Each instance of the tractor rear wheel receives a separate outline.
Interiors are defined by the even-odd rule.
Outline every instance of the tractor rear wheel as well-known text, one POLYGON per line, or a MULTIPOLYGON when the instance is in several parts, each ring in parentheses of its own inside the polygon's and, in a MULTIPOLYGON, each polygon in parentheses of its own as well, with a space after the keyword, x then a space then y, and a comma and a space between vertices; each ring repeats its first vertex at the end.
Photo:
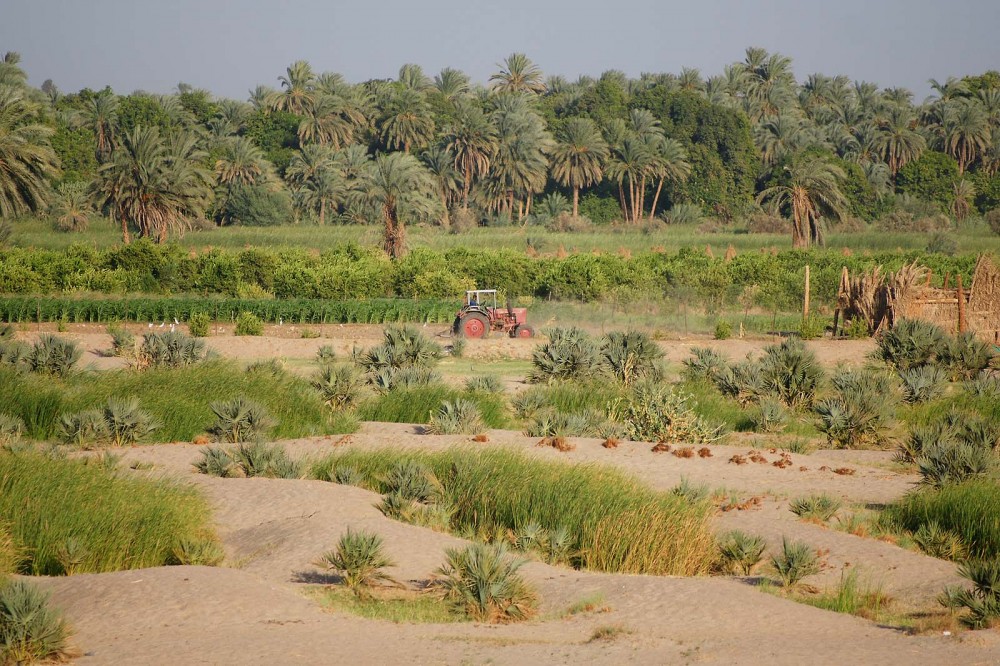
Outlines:
POLYGON ((459 328, 458 332, 459 336, 467 338, 483 338, 488 337, 490 330, 490 323, 488 318, 484 314, 473 312, 462 317, 459 323, 459 328))
POLYGON ((515 327, 512 332, 512 337, 521 338, 529 338, 533 337, 534 333, 533 329, 529 326, 525 324, 522 324, 515 327))

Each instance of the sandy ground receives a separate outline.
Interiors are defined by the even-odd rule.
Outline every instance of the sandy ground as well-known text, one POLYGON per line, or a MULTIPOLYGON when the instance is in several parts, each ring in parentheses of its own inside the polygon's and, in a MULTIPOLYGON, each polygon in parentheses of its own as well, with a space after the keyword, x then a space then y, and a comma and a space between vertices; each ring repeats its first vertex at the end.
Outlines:
MULTIPOLYGON (((754 580, 610 575, 530 563, 523 571, 544 600, 540 617, 513 626, 394 624, 325 611, 301 593, 306 585, 332 581, 314 564, 348 526, 378 531, 397 566, 390 572, 400 580, 424 584, 443 561, 443 549, 463 542, 451 536, 386 519, 374 506, 380 498, 366 490, 307 480, 217 479, 196 474, 191 465, 200 456, 194 444, 166 444, 128 449, 123 463, 152 463, 152 473, 180 477, 205 489, 227 552, 227 567, 172 567, 42 580, 73 623, 80 664, 243 664, 387 663, 440 664, 518 663, 921 664, 990 664, 1000 662, 1000 633, 993 631, 913 636, 860 619, 803 605, 754 590, 754 580), (562 618, 567 606, 600 592, 610 610, 562 618), (615 625, 626 630, 611 641, 589 641, 594 629, 615 625)), ((823 492, 844 500, 843 515, 857 507, 888 502, 910 490, 916 477, 895 472, 886 453, 825 451, 792 457, 793 465, 783 469, 771 465, 779 456, 763 450, 767 463, 734 464, 729 460, 749 452, 749 445, 711 446, 712 456, 686 459, 651 451, 648 444, 626 442, 611 451, 593 439, 574 439, 575 451, 561 454, 515 432, 491 431, 490 442, 544 458, 617 466, 659 489, 670 489, 685 478, 741 500, 761 498, 752 509, 720 513, 713 521, 718 532, 739 529, 764 536, 773 550, 784 537, 805 541, 823 553, 824 571, 806 581, 819 588, 835 586, 846 566, 859 566, 864 579, 881 584, 898 611, 931 607, 944 585, 959 582, 952 563, 800 520, 787 509, 791 498, 823 492), (854 471, 849 476, 832 471, 846 466, 854 471)), ((293 368, 307 368, 320 345, 332 345, 340 357, 380 341, 381 326, 309 326, 322 337, 302 338, 302 327, 270 327, 265 338, 234 337, 219 329, 205 341, 222 356, 238 359, 282 358, 293 368)), ((458 444, 475 446, 462 436, 425 436, 413 425, 365 423, 349 446, 435 449, 458 444)), ((758 352, 774 339, 693 339, 660 341, 669 361, 676 363, 688 357, 692 346, 712 346, 733 359, 758 352)), ((102 325, 72 325, 65 335, 81 342, 87 351, 83 363, 97 369, 121 367, 123 361, 105 355, 112 344, 102 325)), ((533 341, 492 339, 468 343, 468 359, 529 360, 533 341)), ((809 341, 824 365, 861 363, 872 348, 869 341, 809 341)), ((318 457, 332 449, 338 437, 284 442, 294 456, 318 457)), ((46 325, 21 333, 22 340, 54 327, 46 325)), ((443 333, 444 327, 428 326, 428 333, 443 333)), ((136 334, 149 328, 131 325, 136 334)))

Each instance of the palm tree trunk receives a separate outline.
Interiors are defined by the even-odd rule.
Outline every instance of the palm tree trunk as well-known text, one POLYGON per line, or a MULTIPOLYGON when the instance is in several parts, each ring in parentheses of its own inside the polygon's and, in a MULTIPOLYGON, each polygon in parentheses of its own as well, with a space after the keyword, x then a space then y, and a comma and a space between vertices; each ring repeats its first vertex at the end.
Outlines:
POLYGON ((664 182, 664 178, 660 178, 658 184, 652 203, 652 205, 649 216, 649 220, 652 221, 654 218, 659 196, 660 196, 662 188, 664 182))
POLYGON ((620 205, 626 222, 628 221, 628 214, 625 201, 624 190, 622 181, 619 181, 618 185, 620 205))
POLYGON ((122 213, 121 222, 123 241, 124 245, 129 245, 131 242, 131 237, 128 229, 128 225, 126 216, 122 213))
POLYGON ((573 191, 573 217, 576 218, 578 217, 579 186, 574 186, 573 191))
POLYGON ((800 249, 808 246, 808 241, 803 231, 803 226, 802 214, 797 206, 793 206, 793 243, 792 245, 793 249, 800 249))
POLYGON ((646 184, 647 176, 644 174, 642 175, 639 193, 639 204, 638 211, 639 217, 640 219, 644 211, 644 207, 646 192, 646 184))
POLYGON ((325 199, 321 199, 320 213, 319 222, 320 226, 325 226, 325 213, 326 203, 325 199))
POLYGON ((471 170, 467 164, 464 173, 465 176, 463 184, 463 208, 466 212, 468 209, 468 199, 470 188, 471 170))

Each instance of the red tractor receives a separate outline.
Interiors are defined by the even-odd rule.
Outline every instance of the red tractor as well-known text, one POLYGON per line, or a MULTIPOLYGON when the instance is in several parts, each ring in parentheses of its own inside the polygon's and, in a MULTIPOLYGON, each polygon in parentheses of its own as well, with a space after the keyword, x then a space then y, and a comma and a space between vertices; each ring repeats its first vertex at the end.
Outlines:
POLYGON ((509 303, 506 307, 497 307, 497 290, 471 290, 465 292, 465 299, 462 309, 457 312, 453 327, 453 335, 469 338, 481 338, 488 337, 492 331, 501 331, 510 337, 529 338, 533 336, 533 330, 526 322, 527 308, 512 308, 509 303))

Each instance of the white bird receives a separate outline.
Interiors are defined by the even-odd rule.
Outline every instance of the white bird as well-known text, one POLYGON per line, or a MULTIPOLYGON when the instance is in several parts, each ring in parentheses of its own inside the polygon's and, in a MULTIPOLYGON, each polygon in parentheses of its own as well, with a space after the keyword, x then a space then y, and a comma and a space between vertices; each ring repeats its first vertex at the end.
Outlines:
POLYGON ((283 318, 279 317, 279 326, 282 326, 283 324, 283 318))
POLYGON ((175 316, 174 321, 174 325, 179 325, 179 322, 177 318, 175 316))
POLYGON ((171 324, 170 329, 171 332, 175 332, 175 324, 171 324))
POLYGON ((152 329, 153 327, 153 323, 150 322, 148 325, 148 328, 152 329))

